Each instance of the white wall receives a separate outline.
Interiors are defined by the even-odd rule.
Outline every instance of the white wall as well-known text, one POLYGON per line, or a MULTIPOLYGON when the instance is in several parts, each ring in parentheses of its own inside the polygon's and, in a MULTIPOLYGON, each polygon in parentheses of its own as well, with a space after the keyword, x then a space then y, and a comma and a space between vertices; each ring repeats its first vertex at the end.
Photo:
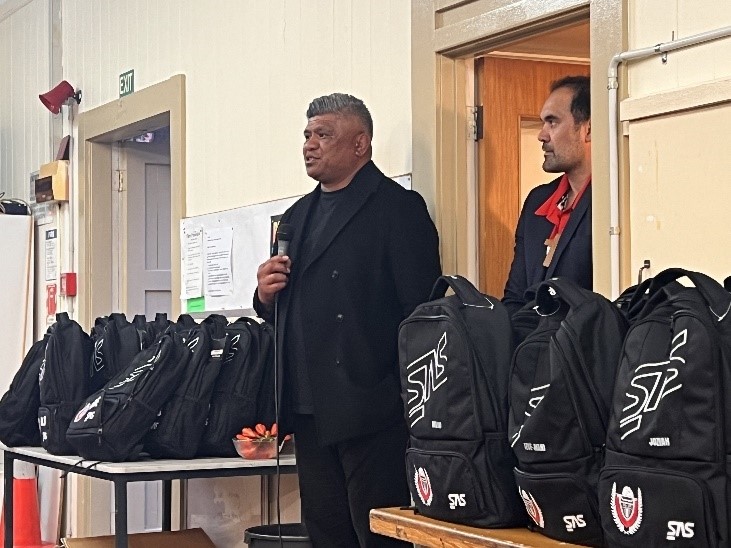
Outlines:
POLYGON ((35 0, 28 3, 12 0, 0 7, 0 192, 5 192, 6 196, 29 200, 29 174, 39 169, 41 164, 50 161, 50 115, 38 100, 38 95, 49 90, 49 0, 35 0))
MULTIPOLYGON (((669 54, 665 64, 657 57, 628 64, 629 98, 622 102, 623 118, 628 120, 630 191, 631 264, 634 274, 645 259, 651 259, 651 275, 674 265, 706 272, 720 281, 731 273, 731 232, 726 221, 731 194, 728 178, 731 167, 728 151, 728 129, 731 122, 731 37, 669 54)), ((670 3, 663 0, 633 0, 630 4, 629 47, 635 49, 714 30, 731 25, 731 3, 726 0, 680 0, 670 3)))
POLYGON ((63 53, 65 78, 84 91, 81 112, 118 98, 118 75, 134 68, 136 90, 179 73, 186 73, 187 117, 187 217, 303 193, 315 186, 304 173, 300 152, 307 105, 313 97, 335 91, 349 92, 363 99, 373 114, 375 159, 384 172, 394 175, 411 172, 410 47, 410 5, 402 0, 281 0, 261 1, 222 0, 203 2, 188 0, 94 0, 64 0, 63 5, 63 53))

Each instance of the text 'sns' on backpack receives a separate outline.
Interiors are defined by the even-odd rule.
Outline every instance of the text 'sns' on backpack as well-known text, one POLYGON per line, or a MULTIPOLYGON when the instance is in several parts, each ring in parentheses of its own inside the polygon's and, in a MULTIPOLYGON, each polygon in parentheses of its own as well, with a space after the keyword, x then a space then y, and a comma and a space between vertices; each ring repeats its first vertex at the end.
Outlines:
POLYGON ((162 407, 150 431, 144 438, 144 448, 154 458, 167 458, 188 459, 195 456, 206 425, 211 398, 227 346, 225 327, 226 321, 223 316, 208 318, 195 328, 187 332, 183 338, 191 353, 186 368, 180 370, 181 379, 175 392, 162 407), (222 317, 223 321, 215 321, 222 317))
POLYGON ((134 357, 150 342, 145 333, 140 331, 137 326, 127 320, 124 313, 113 313, 106 317, 96 319, 92 334, 94 348, 89 368, 90 378, 90 392, 94 392, 102 388, 106 383, 128 367, 134 357))
MULTIPOLYGON (((245 425, 250 427, 259 422, 269 424, 274 421, 268 416, 262 416, 262 388, 268 371, 273 371, 272 354, 272 333, 266 324, 261 324, 252 318, 242 317, 227 326, 226 331, 229 344, 216 381, 208 415, 208 419, 198 451, 198 456, 216 456, 220 457, 237 456, 231 440, 245 425)), ((274 392, 273 384, 268 399, 273 400, 274 392)))
POLYGON ((631 546, 728 547, 731 518, 728 482, 731 448, 731 295, 718 283, 704 274, 677 269, 669 269, 658 274, 652 281, 645 306, 627 333, 621 357, 606 444, 606 457, 599 484, 599 507, 607 544, 611 546, 631 546), (695 286, 679 289, 674 280, 686 276, 695 286))
POLYGON ((38 411, 38 421, 41 437, 41 444, 49 453, 62 455, 75 453, 66 440, 66 431, 77 410, 89 393, 89 378, 88 369, 92 352, 92 341, 78 323, 70 319, 66 312, 56 314, 56 321, 49 330, 44 359, 39 370, 40 405, 38 411))
POLYGON ((615 375, 626 327, 626 320, 618 308, 604 297, 580 287, 569 279, 555 278, 542 283, 538 288, 534 312, 539 318, 538 325, 515 350, 510 377, 510 442, 519 462, 515 470, 517 488, 531 519, 530 528, 552 538, 577 544, 602 545, 602 534, 597 502, 597 485, 610 411, 615 375))
POLYGON ((41 365, 44 358, 45 349, 48 336, 46 334, 43 339, 34 343, 27 353, 8 390, 0 400, 0 441, 9 447, 20 446, 40 446, 40 434, 38 426, 38 409, 40 405, 40 391, 38 379, 41 365))
POLYGON ((124 461, 137 459, 142 450, 142 439, 155 421, 159 410, 175 391, 188 362, 191 352, 178 334, 165 334, 154 344, 137 354, 128 367, 101 389, 90 396, 80 405, 68 429, 67 438, 79 455, 88 460, 124 461))
POLYGON ((507 391, 510 360, 513 348, 510 322, 507 310, 498 299, 481 294, 470 282, 459 276, 442 276, 435 284, 429 301, 418 306, 399 326, 398 344, 401 390, 410 437, 406 460, 409 487, 418 512, 426 516, 447 521, 483 527, 505 527, 526 524, 526 518, 513 478, 514 457, 508 444, 507 425, 507 391), (447 287, 453 288, 455 294, 444 297, 447 287))

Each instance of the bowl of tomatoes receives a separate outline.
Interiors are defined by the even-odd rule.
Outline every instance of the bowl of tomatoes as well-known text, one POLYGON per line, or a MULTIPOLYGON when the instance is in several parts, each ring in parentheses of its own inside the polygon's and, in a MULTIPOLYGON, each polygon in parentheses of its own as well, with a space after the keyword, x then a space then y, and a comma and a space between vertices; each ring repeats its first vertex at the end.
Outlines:
POLYGON ((237 452, 241 457, 248 460, 267 459, 271 459, 276 457, 278 448, 277 425, 273 424, 269 429, 263 424, 259 423, 254 428, 244 427, 241 432, 234 437, 232 441, 237 452))

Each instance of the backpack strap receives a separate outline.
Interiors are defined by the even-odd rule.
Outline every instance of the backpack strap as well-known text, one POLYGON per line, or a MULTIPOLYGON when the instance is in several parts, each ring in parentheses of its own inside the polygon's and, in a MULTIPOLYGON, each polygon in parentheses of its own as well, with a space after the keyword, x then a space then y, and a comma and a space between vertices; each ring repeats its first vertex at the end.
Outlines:
POLYGON ((571 309, 586 301, 586 291, 570 279, 557 277, 545 281, 540 284, 536 291, 536 309, 539 314, 545 316, 551 315, 558 311, 562 302, 566 303, 571 309))
POLYGON ((490 308, 494 308, 495 304, 489 297, 479 292, 472 283, 463 277, 458 275, 447 275, 438 277, 434 285, 430 296, 429 301, 444 297, 447 289, 451 288, 462 303, 467 306, 490 308))
MULTIPOLYGON (((656 293, 678 279, 686 276, 698 290, 708 306, 712 314, 716 317, 717 321, 721 321, 728 315, 731 310, 731 294, 714 279, 700 272, 691 271, 680 268, 668 268, 653 278, 648 291, 649 297, 656 293)), ((643 317, 645 311, 643 308, 643 317)))

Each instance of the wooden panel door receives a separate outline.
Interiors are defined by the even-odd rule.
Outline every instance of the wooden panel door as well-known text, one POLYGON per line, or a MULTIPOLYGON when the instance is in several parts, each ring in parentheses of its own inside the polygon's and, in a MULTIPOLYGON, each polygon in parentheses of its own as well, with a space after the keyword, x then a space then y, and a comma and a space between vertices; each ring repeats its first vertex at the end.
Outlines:
MULTIPOLYGON (((539 119, 541 109, 548 95, 551 82, 566 75, 589 75, 589 65, 575 64, 493 57, 483 57, 476 65, 479 100, 483 107, 483 137, 478 146, 479 259, 480 290, 491 295, 502 297, 513 256, 515 230, 521 206, 521 135, 525 136, 525 128, 539 119)), ((557 175, 546 173, 543 183, 554 179, 557 175)), ((536 138, 535 147, 540 148, 540 143, 536 138)))

